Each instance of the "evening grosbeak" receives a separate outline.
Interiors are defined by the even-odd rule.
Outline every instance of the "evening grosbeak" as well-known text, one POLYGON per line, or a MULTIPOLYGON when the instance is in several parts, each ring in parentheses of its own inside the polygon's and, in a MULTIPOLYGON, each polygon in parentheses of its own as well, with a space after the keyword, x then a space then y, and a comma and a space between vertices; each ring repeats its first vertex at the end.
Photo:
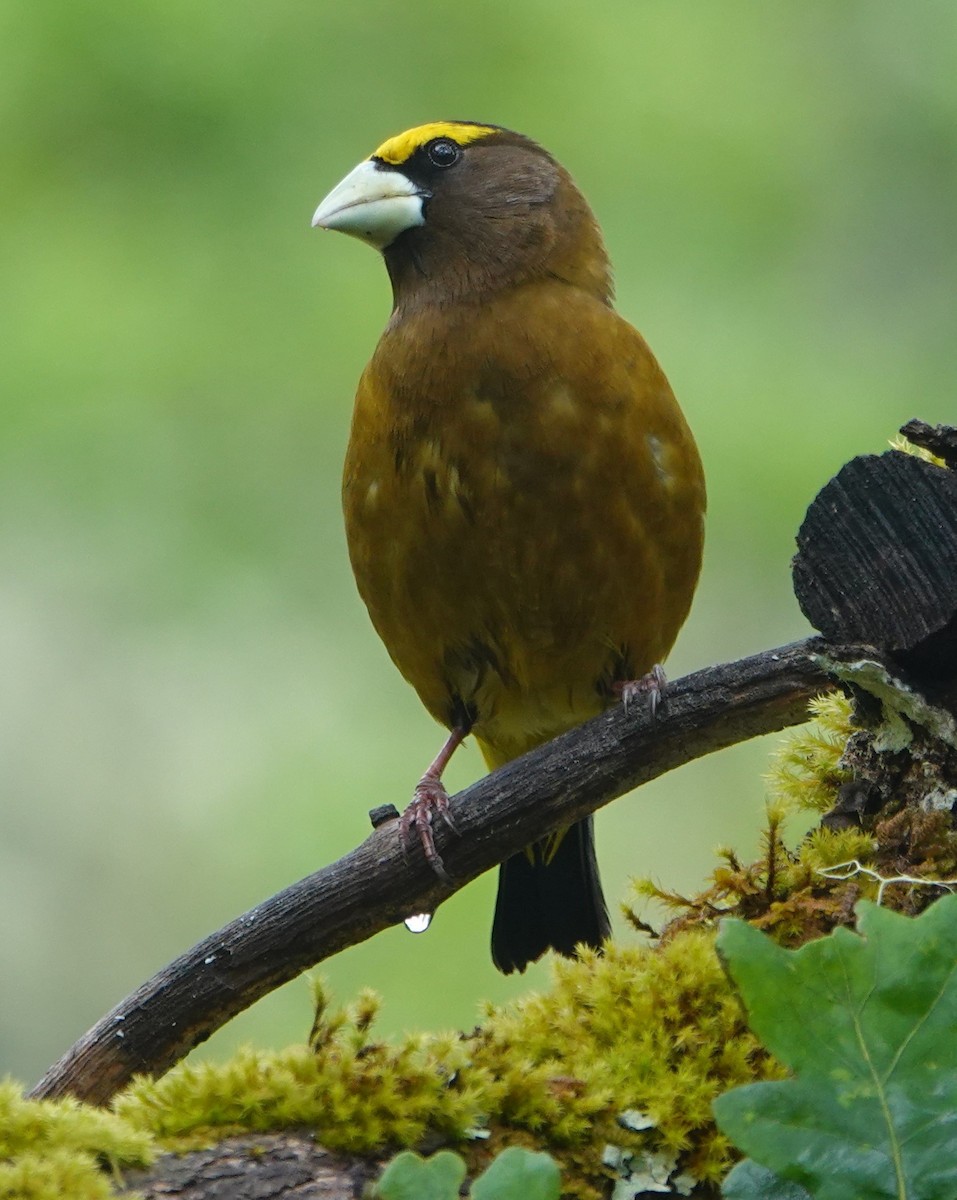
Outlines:
MULTIPOLYGON (((342 180, 317 208, 312 224, 352 235, 382 251, 395 295, 392 316, 359 383, 344 471, 343 501, 350 558, 360 594, 395 664, 450 736, 419 784, 402 824, 405 835, 414 827, 436 871, 445 872, 432 840, 431 823, 448 805, 441 772, 464 736, 473 733, 491 770, 614 704, 624 683, 644 676, 666 656, 688 611, 700 568, 706 490, 696 447, 666 378, 641 335, 613 311, 610 266, 595 217, 568 173, 539 144, 499 126, 442 120, 393 136, 342 180)), ((492 959, 504 973, 522 969, 549 948, 571 956, 579 943, 598 948, 610 932, 589 818, 528 847, 501 866, 492 936, 492 959)))

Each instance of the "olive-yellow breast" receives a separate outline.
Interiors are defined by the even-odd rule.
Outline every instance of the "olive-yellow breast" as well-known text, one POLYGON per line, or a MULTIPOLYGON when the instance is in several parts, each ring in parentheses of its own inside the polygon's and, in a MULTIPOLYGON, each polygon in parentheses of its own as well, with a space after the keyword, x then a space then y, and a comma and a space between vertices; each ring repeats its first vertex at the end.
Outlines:
MULTIPOLYGON (((594 216, 567 172, 535 142, 498 126, 438 121, 393 137, 348 175, 318 208, 313 224, 352 234, 382 250, 393 286, 393 315, 359 384, 343 481, 343 501, 351 560, 360 593, 391 658, 451 737, 418 786, 406 823, 417 827, 439 871, 429 825, 446 803, 440 772, 455 746, 471 732, 493 768, 596 714, 616 700, 616 685, 641 677, 664 658, 688 612, 700 567, 705 493, 699 454, 668 383, 642 336, 613 311, 609 263, 594 216)), ((502 866, 492 941, 493 960, 503 971, 520 970, 550 947, 569 955, 580 942, 598 947, 608 932, 589 819, 517 856, 502 866)))

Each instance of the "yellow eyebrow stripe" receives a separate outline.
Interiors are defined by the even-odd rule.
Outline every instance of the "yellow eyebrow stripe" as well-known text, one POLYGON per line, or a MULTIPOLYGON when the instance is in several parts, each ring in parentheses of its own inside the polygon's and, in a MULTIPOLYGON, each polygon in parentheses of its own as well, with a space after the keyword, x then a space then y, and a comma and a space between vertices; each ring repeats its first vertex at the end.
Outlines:
POLYGON ((370 157, 382 160, 393 165, 399 165, 406 161, 415 151, 428 142, 437 137, 446 137, 463 146, 499 131, 496 127, 483 125, 448 122, 432 122, 408 130, 385 141, 370 157))

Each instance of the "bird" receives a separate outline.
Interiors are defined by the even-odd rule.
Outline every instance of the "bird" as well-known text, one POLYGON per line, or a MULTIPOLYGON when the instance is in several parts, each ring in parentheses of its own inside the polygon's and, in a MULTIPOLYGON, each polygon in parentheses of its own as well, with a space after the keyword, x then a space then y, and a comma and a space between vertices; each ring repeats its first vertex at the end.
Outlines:
MULTIPOLYGON (((568 171, 536 141, 500 125, 439 119, 390 137, 342 179, 316 208, 312 226, 348 234, 381 251, 393 290, 392 313, 358 385, 343 473, 342 495, 348 550, 359 593, 395 665, 448 735, 402 817, 401 836, 420 844, 439 876, 447 877, 431 831, 435 820, 451 824, 442 773, 458 744, 473 735, 491 771, 641 690, 660 694, 661 665, 689 611, 700 569, 706 500, 703 470, 693 436, 658 361, 639 332, 614 310, 611 267, 596 218, 568 171)), ((611 929, 598 871, 591 816, 536 842, 501 865, 491 937, 492 961, 503 973, 520 972, 550 949, 570 958, 583 946, 600 950, 611 929)))

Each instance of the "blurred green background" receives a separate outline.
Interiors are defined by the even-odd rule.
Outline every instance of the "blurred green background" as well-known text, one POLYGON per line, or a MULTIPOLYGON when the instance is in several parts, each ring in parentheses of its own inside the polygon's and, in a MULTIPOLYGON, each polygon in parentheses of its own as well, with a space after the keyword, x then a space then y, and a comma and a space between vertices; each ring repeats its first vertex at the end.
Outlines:
MULTIPOLYGON (((699 598, 668 667, 672 675, 804 635, 788 581, 794 534, 815 491, 853 453, 880 449, 905 418, 954 419, 957 234, 957 9, 952 2, 670 0, 375 2, 47 0, 0 4, 0 772, 0 1068, 30 1082, 109 1007, 170 958, 266 895, 339 856, 366 835, 371 805, 404 801, 442 736, 381 649, 352 586, 339 518, 339 473, 356 379, 389 312, 389 288, 379 257, 353 240, 309 231, 310 214, 327 189, 388 135, 437 116, 491 120, 534 135, 570 168, 602 221, 617 272, 620 309, 643 330, 667 370, 700 443, 710 485, 709 543, 699 598)), ((756 848, 768 740, 699 762, 616 804, 599 818, 599 850, 610 898, 623 897, 629 875, 649 873, 671 889, 695 887, 720 843, 756 848)), ((471 1026, 482 998, 503 999, 546 980, 546 966, 507 981, 494 973, 486 953, 494 885, 491 875, 452 899, 421 938, 394 929, 322 967, 340 999, 369 984, 384 995, 384 1029, 471 1026)), ((311 1018, 306 984, 295 982, 231 1025, 202 1052, 223 1056, 239 1039, 277 1046, 305 1037, 311 1018)), ((470 749, 449 774, 457 787, 481 773, 470 749)))

